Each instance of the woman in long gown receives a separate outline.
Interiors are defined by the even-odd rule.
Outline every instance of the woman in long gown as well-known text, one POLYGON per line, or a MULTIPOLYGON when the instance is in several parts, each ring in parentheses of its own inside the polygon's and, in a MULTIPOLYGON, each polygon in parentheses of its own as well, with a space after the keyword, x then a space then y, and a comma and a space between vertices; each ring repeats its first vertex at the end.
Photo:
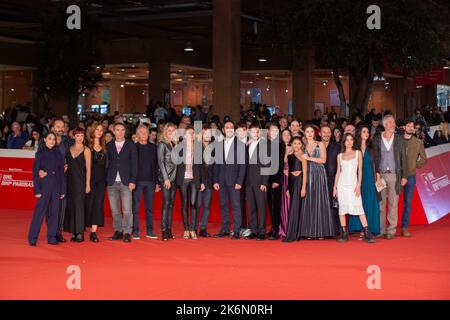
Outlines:
MULTIPOLYGON (((376 235, 380 234, 380 226, 379 203, 381 199, 380 195, 376 189, 376 176, 374 162, 374 152, 371 141, 369 140, 370 136, 369 130, 367 126, 361 126, 356 133, 356 137, 358 148, 363 153, 362 178, 361 193, 363 206, 367 219, 369 229, 372 234, 376 236, 376 235)), ((350 216, 349 221, 349 232, 357 232, 362 230, 363 228, 358 217, 350 216)), ((363 236, 363 233, 360 234, 360 240, 363 236)))
POLYGON ((92 157, 91 180, 91 191, 86 196, 86 204, 85 219, 86 227, 91 228, 90 237, 90 241, 95 242, 99 242, 97 234, 97 227, 104 227, 104 209, 103 205, 104 201, 106 184, 106 169, 107 161, 106 142, 104 132, 104 128, 102 124, 97 122, 90 127, 90 131, 88 132, 89 148, 91 151, 92 157))
POLYGON ((306 194, 307 164, 306 160, 303 157, 303 144, 300 137, 294 137, 292 141, 292 146, 294 153, 288 156, 289 170, 289 192, 291 200, 289 214, 287 232, 284 242, 291 242, 300 240, 301 235, 300 232, 300 219, 302 198, 304 198, 306 194))
POLYGON ((304 159, 308 161, 308 170, 306 195, 302 202, 302 206, 300 218, 300 236, 310 239, 322 239, 326 237, 336 237, 338 228, 336 220, 332 215, 329 196, 326 173, 324 165, 326 162, 326 149, 324 143, 315 141, 315 131, 312 126, 307 125, 304 130, 306 142, 304 159))
POLYGON ((362 223, 364 234, 364 240, 369 243, 374 242, 370 233, 362 202, 361 192, 362 176, 362 152, 356 149, 356 144, 354 140, 354 136, 350 133, 346 133, 343 138, 344 147, 342 152, 338 156, 338 162, 333 193, 333 196, 338 196, 339 206, 339 217, 341 228, 340 238, 336 239, 340 242, 348 242, 348 234, 346 224, 346 215, 357 216, 362 223))
POLYGON ((284 165, 282 187, 280 215, 281 219, 280 218, 279 235, 281 240, 284 240, 286 236, 288 219, 290 205, 290 201, 288 185, 289 177, 289 171, 288 156, 293 153, 290 143, 292 139, 292 135, 289 129, 284 129, 281 134, 282 141, 285 145, 284 165))
POLYGON ((64 231, 72 233, 73 235, 71 239, 72 242, 84 242, 85 220, 85 195, 90 192, 90 180, 91 158, 91 153, 89 149, 85 147, 84 140, 85 136, 83 128, 77 128, 73 130, 73 134, 75 141, 75 145, 71 146, 67 155, 67 163, 68 167, 67 172, 67 203, 66 212, 64 220, 64 231))

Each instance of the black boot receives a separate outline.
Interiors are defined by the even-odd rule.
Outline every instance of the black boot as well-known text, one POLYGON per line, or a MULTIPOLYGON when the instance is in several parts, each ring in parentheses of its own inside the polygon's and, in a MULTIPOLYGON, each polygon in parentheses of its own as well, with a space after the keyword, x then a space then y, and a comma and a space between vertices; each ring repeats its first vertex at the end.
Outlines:
POLYGON ((99 240, 97 236, 97 233, 95 232, 91 232, 90 235, 90 241, 95 242, 99 242, 99 240))
POLYGON ((341 231, 340 236, 337 241, 340 242, 347 242, 349 238, 348 236, 348 232, 346 227, 344 226, 345 227, 341 227, 341 231))
POLYGON ((168 239, 174 239, 175 238, 172 233, 172 230, 170 229, 168 229, 167 233, 168 239))
POLYGON ((368 243, 373 243, 375 242, 372 237, 372 235, 369 229, 367 228, 369 227, 365 227, 363 228, 364 236, 364 241, 368 243))
POLYGON ((167 241, 169 237, 168 236, 168 235, 167 231, 163 230, 162 232, 162 236, 161 240, 163 241, 167 241))

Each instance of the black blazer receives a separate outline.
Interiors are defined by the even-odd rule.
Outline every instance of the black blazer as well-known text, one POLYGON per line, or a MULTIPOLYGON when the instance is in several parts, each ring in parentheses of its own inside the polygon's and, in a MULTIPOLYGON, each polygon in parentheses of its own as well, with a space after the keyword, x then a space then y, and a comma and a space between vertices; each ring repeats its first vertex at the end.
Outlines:
POLYGON ((269 140, 268 142, 269 152, 271 159, 273 159, 278 156, 278 169, 276 174, 269 176, 269 182, 268 182, 270 186, 274 183, 281 184, 283 180, 283 175, 284 175, 283 171, 284 167, 284 158, 286 147, 284 143, 279 143, 279 147, 278 154, 272 154, 271 144, 269 140))
POLYGON ((110 142, 106 145, 107 151, 108 160, 107 177, 107 185, 112 186, 115 182, 116 177, 118 171, 120 176, 121 180, 124 185, 128 185, 130 183, 136 183, 136 180, 138 168, 138 159, 137 152, 135 144, 131 141, 126 139, 121 151, 119 155, 116 150, 115 139, 110 142))
POLYGON ((326 147, 327 156, 327 160, 325 164, 325 167, 328 179, 332 179, 334 185, 334 181, 337 171, 337 157, 340 152, 341 154, 341 145, 338 143, 334 141, 330 141, 327 148, 326 147))
POLYGON ((217 183, 221 186, 230 186, 234 187, 235 183, 243 186, 246 171, 245 156, 241 155, 238 155, 238 152, 246 151, 245 145, 234 136, 234 140, 229 150, 228 159, 225 159, 225 149, 224 140, 216 143, 219 144, 218 148, 220 148, 221 154, 217 154, 216 153, 217 157, 221 157, 221 161, 217 160, 214 166, 214 183, 217 183))
MULTIPOLYGON (((213 186, 214 182, 214 167, 215 165, 213 161, 209 162, 211 163, 206 163, 204 158, 203 160, 202 158, 201 173, 201 183, 205 185, 206 188, 210 188, 213 186)), ((215 155, 214 149, 210 152, 213 160, 215 155)), ((204 151, 205 149, 206 148, 201 149, 204 151)))
MULTIPOLYGON (((186 142, 182 142, 183 145, 179 154, 178 155, 182 160, 180 164, 177 165, 175 181, 178 186, 182 185, 185 179, 184 178, 186 170, 186 156, 183 152, 185 149, 186 142)), ((201 180, 202 165, 194 163, 193 166, 193 171, 194 183, 197 188, 200 188, 201 180)))
POLYGON ((269 167, 270 164, 263 164, 261 161, 259 151, 260 153, 260 147, 263 142, 262 138, 257 145, 251 157, 250 158, 249 152, 250 144, 246 148, 246 166, 247 164, 246 172, 247 174, 245 184, 247 186, 259 186, 263 185, 267 186, 269 181, 269 175, 262 173, 261 169, 269 167))

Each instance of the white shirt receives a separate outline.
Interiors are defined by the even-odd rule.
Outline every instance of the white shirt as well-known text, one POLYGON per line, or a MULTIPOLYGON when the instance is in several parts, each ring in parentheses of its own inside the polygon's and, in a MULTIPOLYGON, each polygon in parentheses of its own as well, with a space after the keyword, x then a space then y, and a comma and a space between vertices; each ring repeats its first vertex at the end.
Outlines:
POLYGON ((250 159, 252 157, 255 150, 260 140, 260 139, 256 141, 252 141, 249 146, 249 155, 250 159))
POLYGON ((226 160, 228 158, 228 154, 232 144, 234 140, 234 136, 233 138, 227 139, 226 138, 224 142, 225 154, 225 158, 226 160))
POLYGON ((389 141, 386 140, 384 136, 384 133, 381 135, 383 143, 387 150, 389 151, 393 143, 394 139, 394 134, 389 141))
MULTIPOLYGON (((121 149, 122 149, 125 142, 125 140, 124 140, 121 142, 115 141, 115 146, 118 153, 120 154, 121 149)), ((121 182, 121 178, 120 177, 119 172, 118 170, 115 181, 117 182, 121 182)))

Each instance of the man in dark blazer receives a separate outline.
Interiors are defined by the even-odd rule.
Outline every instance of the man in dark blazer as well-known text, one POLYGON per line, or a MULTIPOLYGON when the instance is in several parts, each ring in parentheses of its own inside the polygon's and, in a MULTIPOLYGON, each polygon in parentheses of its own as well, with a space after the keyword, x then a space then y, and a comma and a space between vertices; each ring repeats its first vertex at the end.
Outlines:
MULTIPOLYGON (((322 140, 325 145, 327 153, 327 160, 325 166, 327 177, 327 181, 328 189, 330 200, 330 207, 331 205, 331 201, 333 198, 333 190, 334 182, 337 171, 337 157, 342 148, 340 144, 331 140, 332 132, 330 126, 322 126, 321 128, 320 135, 322 140)), ((332 207, 332 212, 337 222, 336 226, 340 226, 339 219, 338 210, 332 207)))
POLYGON ((133 204, 132 208, 133 212, 133 240, 140 240, 139 229, 139 211, 142 195, 144 196, 145 211, 146 217, 146 237, 152 239, 158 239, 154 232, 153 205, 154 193, 160 190, 157 180, 158 167, 157 152, 156 145, 149 142, 149 128, 144 125, 140 125, 136 130, 136 134, 138 138, 138 142, 135 144, 138 158, 138 166, 136 183, 136 187, 133 193, 133 204))
POLYGON ((233 210, 233 240, 239 239, 242 220, 240 198, 240 193, 243 186, 246 168, 245 163, 245 146, 235 135, 235 124, 231 121, 226 121, 223 130, 225 137, 223 141, 217 142, 219 146, 216 153, 216 165, 214 166, 215 176, 214 189, 219 191, 222 222, 221 231, 213 237, 219 238, 229 236, 230 232, 230 203, 233 210))
POLYGON ((268 150, 269 150, 271 159, 278 156, 278 165, 277 172, 274 174, 269 176, 267 196, 271 220, 271 229, 268 235, 268 240, 275 240, 279 239, 279 228, 281 221, 280 211, 281 205, 281 198, 282 188, 284 160, 285 146, 280 139, 280 131, 278 125, 273 123, 269 128, 268 139, 269 137, 268 150), (278 152, 272 151, 272 143, 278 143, 278 152))
POLYGON ((135 188, 138 168, 138 157, 136 147, 132 141, 125 138, 126 126, 122 123, 116 123, 114 126, 115 139, 107 144, 108 167, 107 172, 107 186, 108 196, 112 212, 113 220, 113 225, 115 232, 109 240, 118 240, 123 238, 123 242, 131 242, 131 236, 133 225, 132 202, 132 192, 135 188), (121 212, 121 207, 122 205, 123 218, 121 212))
MULTIPOLYGON (((262 163, 260 153, 263 147, 260 131, 260 127, 258 123, 251 125, 250 132, 251 141, 247 147, 246 154, 247 173, 246 180, 246 191, 249 221, 249 228, 252 233, 244 238, 249 239, 265 240, 266 236, 265 232, 267 211, 266 210, 267 190, 269 178, 269 175, 261 170, 268 166, 262 163)), ((267 147, 267 140, 265 144, 267 147)))

